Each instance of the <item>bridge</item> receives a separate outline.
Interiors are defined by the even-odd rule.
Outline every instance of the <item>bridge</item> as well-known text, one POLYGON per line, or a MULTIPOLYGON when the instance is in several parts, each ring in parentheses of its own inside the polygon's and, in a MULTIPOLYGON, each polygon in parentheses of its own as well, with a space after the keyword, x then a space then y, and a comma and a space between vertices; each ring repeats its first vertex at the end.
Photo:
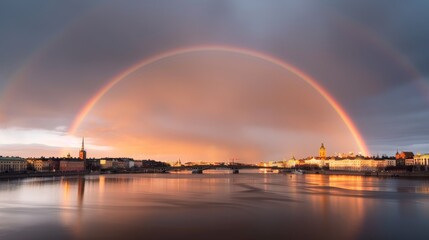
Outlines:
POLYGON ((183 166, 173 167, 175 166, 165 168, 166 172, 190 171, 194 174, 201 174, 206 170, 231 170, 233 174, 238 174, 240 170, 245 169, 279 169, 281 168, 265 167, 256 166, 248 165, 196 165, 192 166, 183 166))

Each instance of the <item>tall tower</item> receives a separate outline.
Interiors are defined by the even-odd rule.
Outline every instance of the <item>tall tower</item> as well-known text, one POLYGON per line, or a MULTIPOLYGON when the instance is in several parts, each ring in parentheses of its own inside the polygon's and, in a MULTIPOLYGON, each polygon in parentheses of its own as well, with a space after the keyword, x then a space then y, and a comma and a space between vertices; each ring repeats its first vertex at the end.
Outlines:
POLYGON ((79 153, 79 159, 84 160, 82 161, 86 161, 86 151, 84 147, 84 138, 82 138, 82 147, 79 153))
POLYGON ((319 151, 319 157, 322 159, 326 159, 326 150, 323 143, 322 143, 320 148, 319 151))

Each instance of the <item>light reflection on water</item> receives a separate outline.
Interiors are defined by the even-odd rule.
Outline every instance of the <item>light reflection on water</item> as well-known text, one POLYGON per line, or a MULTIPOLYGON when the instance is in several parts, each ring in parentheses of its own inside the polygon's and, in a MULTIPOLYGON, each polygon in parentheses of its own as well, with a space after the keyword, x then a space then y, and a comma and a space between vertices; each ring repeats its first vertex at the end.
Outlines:
POLYGON ((134 239, 238 239, 265 239, 271 237, 278 237, 296 239, 404 239, 429 239, 429 182, 424 180, 384 179, 380 178, 355 176, 294 175, 250 173, 242 172, 235 175, 221 171, 202 175, 182 174, 140 174, 88 176, 84 177, 38 178, 0 182, 0 239, 134 239))

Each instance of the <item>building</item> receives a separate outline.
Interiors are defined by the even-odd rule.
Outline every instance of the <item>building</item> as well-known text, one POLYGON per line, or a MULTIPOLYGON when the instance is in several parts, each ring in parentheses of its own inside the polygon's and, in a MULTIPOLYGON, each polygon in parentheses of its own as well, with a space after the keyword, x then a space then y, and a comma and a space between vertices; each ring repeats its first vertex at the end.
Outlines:
POLYGON ((64 158, 59 161, 59 171, 64 172, 78 172, 85 171, 85 166, 84 161, 83 161, 79 158, 80 159, 72 158, 64 158))
POLYGON ((336 156, 336 157, 344 159, 345 158, 356 158, 356 154, 354 152, 351 152, 347 153, 339 153, 335 154, 336 156))
POLYGON ((296 165, 298 161, 296 160, 294 156, 292 156, 292 158, 288 160, 286 160, 284 166, 287 168, 295 168, 296 165))
POLYGON ((326 150, 323 143, 322 143, 320 148, 319 151, 319 155, 320 159, 326 159, 326 150))
POLYGON ((113 159, 113 169, 127 169, 129 167, 128 160, 129 159, 125 159, 120 158, 116 159, 113 159))
POLYGON ((82 138, 82 144, 81 148, 79 152, 79 158, 71 158, 70 154, 65 158, 60 159, 59 162, 58 166, 58 170, 62 172, 79 172, 84 171, 88 168, 87 163, 87 153, 85 149, 84 142, 84 138, 82 138))
POLYGON ((0 156, 0 173, 20 172, 25 172, 27 169, 27 162, 25 159, 17 157, 4 157, 0 156))
POLYGON ((396 167, 396 159, 384 159, 384 160, 386 163, 387 167, 396 167))
POLYGON ((107 169, 112 169, 113 167, 113 159, 100 159, 100 168, 104 170, 107 169))
POLYGON ((354 159, 343 159, 332 161, 329 164, 329 169, 331 170, 352 171, 377 171, 382 170, 389 166, 393 164, 395 164, 394 161, 387 159, 379 160, 373 159, 358 158, 354 159))
POLYGON ((132 159, 131 158, 128 162, 128 168, 134 168, 135 166, 135 161, 132 159))
POLYGON ((281 168, 285 168, 286 166, 286 161, 269 161, 268 164, 265 164, 264 167, 268 167, 281 168))
POLYGON ((429 153, 422 154, 418 153, 414 156, 414 161, 415 165, 422 166, 429 166, 429 153))
POLYGON ((98 159, 94 159, 94 158, 92 159, 86 159, 86 164, 85 162, 86 169, 92 171, 96 171, 100 170, 101 166, 100 168, 100 160, 98 159))
MULTIPOLYGON (((111 169, 120 170, 133 168, 135 166, 135 162, 134 159, 130 158, 102 158, 104 159, 100 159, 100 168, 104 170, 109 169, 111 169)), ((143 165, 141 161, 137 164, 141 166, 140 167, 143 165)))
POLYGON ((399 166, 411 166, 415 164, 414 161, 414 156, 413 152, 406 152, 402 151, 400 154, 397 150, 395 157, 396 159, 396 165, 399 166))
POLYGON ((402 151, 400 154, 397 150, 395 157, 397 158, 395 159, 412 159, 414 156, 413 152, 406 152, 402 151))
MULTIPOLYGON (((64 159, 65 158, 53 158, 55 157, 48 158, 43 157, 39 158, 28 158, 27 161, 28 168, 29 170, 33 170, 39 172, 45 172, 58 171, 59 169, 60 161, 64 159)), ((70 158, 72 157, 67 157, 70 158)))
POLYGON ((35 171, 40 172, 46 172, 50 171, 51 167, 51 166, 50 162, 46 159, 34 159, 36 160, 32 160, 33 168, 35 171))
POLYGON ((304 160, 304 164, 302 165, 312 166, 323 167, 324 163, 324 160, 321 158, 316 158, 312 157, 314 158, 306 159, 304 160))
POLYGON ((82 161, 86 161, 87 155, 87 153, 84 146, 84 138, 82 138, 82 145, 81 149, 79 153, 79 159, 84 160, 82 161))
POLYGON ((141 168, 143 164, 144 163, 140 160, 135 160, 135 164, 134 167, 139 168, 141 168))

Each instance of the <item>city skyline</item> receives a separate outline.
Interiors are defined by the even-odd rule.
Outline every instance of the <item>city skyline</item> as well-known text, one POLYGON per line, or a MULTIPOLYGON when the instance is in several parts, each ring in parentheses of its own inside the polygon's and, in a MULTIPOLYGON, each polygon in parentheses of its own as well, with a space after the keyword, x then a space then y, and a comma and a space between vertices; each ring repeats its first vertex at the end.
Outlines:
MULTIPOLYGON (((360 152, 335 152, 337 151, 328 152, 323 142, 321 144, 316 154, 309 154, 296 158, 296 155, 285 156, 280 159, 260 159, 256 164, 260 164, 264 162, 275 162, 283 163, 287 161, 310 160, 326 160, 331 159, 331 160, 354 159, 399 159, 403 158, 401 154, 412 154, 414 157, 414 152, 409 152, 397 149, 394 154, 379 154, 365 155, 360 152)), ((85 139, 83 136, 81 140, 81 145, 76 156, 68 151, 67 155, 57 156, 48 156, 50 155, 42 156, 38 156, 0 155, 0 157, 9 158, 34 159, 56 159, 87 160, 87 150, 85 146, 85 139)), ((197 164, 202 163, 214 164, 215 163, 229 164, 235 162, 241 164, 248 164, 249 162, 244 159, 239 158, 236 156, 225 159, 207 160, 203 159, 199 159, 192 161, 184 159, 184 162, 197 164)), ((88 159, 96 160, 105 159, 123 159, 140 161, 143 160, 157 160, 155 159, 135 159, 129 156, 106 156, 89 157, 88 159)), ((182 162, 181 158, 176 159, 171 159, 160 161, 173 166, 182 162)), ((416 152, 416 156, 423 156, 429 155, 429 153, 420 152, 416 152)), ((255 162, 253 162, 249 164, 255 164, 255 162)))
POLYGON ((330 5, 314 2, 289 1, 285 3, 242 1, 190 1, 179 4, 160 1, 130 2, 126 4, 102 1, 77 1, 73 3, 55 3, 48 5, 33 3, 24 6, 13 1, 3 1, 0 6, 6 12, 0 15, 0 27, 5 37, 0 40, 0 110, 0 155, 16 155, 26 157, 76 155, 83 135, 87 141, 88 157, 123 156, 172 162, 180 159, 216 161, 238 157, 249 163, 292 156, 301 157, 318 155, 316 147, 323 141, 334 152, 361 152, 365 155, 393 154, 398 150, 429 153, 429 131, 426 120, 429 115, 427 44, 429 34, 424 28, 429 16, 423 12, 429 5, 423 2, 387 4, 364 1, 356 5, 333 1, 330 5))

